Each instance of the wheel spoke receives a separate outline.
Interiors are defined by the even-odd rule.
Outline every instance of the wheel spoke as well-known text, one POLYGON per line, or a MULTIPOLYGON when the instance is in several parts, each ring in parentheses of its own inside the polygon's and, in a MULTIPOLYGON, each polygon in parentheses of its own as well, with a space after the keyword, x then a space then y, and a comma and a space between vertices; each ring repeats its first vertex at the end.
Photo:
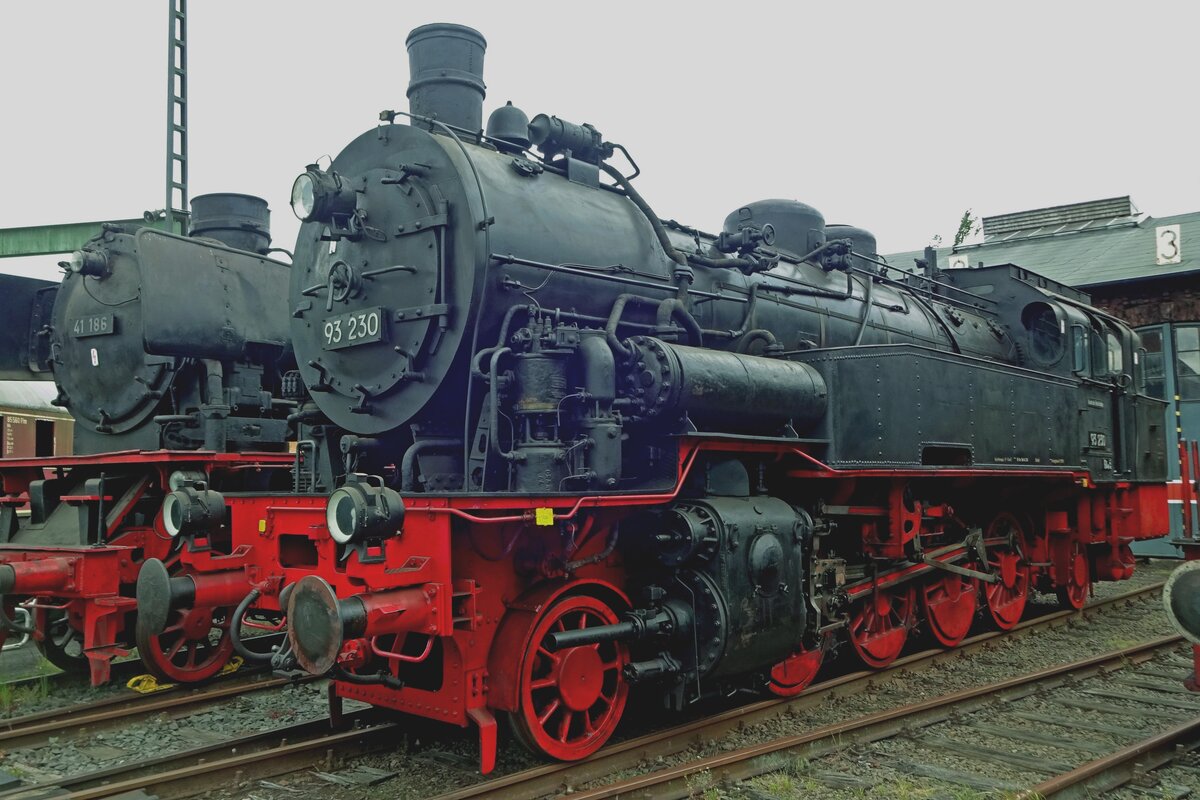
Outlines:
POLYGON ((558 738, 561 742, 565 742, 569 741, 569 733, 572 720, 574 715, 569 711, 565 711, 562 716, 558 729, 558 738))
POLYGON ((544 712, 538 716, 538 720, 544 727, 553 714, 557 711, 561 704, 558 698, 554 698, 549 704, 544 712))
POLYGON ((186 641, 183 637, 179 637, 174 642, 166 651, 165 654, 167 660, 171 660, 179 653, 186 641))

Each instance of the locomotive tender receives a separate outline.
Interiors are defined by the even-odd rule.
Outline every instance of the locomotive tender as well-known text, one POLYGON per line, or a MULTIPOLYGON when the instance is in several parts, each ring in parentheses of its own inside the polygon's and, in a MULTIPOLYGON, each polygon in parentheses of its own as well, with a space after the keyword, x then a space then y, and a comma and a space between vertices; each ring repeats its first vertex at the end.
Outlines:
POLYGON ((1138 340, 1128 326, 1088 305, 1086 295, 1013 266, 895 276, 863 229, 827 225, 817 210, 792 200, 763 200, 735 208, 715 235, 658 217, 615 162, 629 153, 590 126, 501 106, 482 129, 484 38, 469 27, 434 23, 409 35, 411 114, 387 112, 324 168, 311 164, 293 185, 292 206, 303 222, 289 284, 291 336, 309 399, 301 410, 295 493, 272 495, 223 494, 194 485, 168 498, 169 530, 183 539, 180 576, 147 567, 138 580, 142 627, 155 634, 172 613, 233 608, 231 631, 249 608, 287 611, 289 645, 274 664, 333 676, 333 695, 479 729, 484 773, 494 765, 498 713, 530 748, 560 759, 582 759, 608 741, 635 686, 676 709, 707 695, 747 687, 795 695, 812 680, 829 648, 846 641, 866 664, 880 668, 896 658, 919 623, 946 647, 961 642, 979 612, 1003 629, 1018 623, 1031 590, 1056 591, 1067 605, 1082 606, 1093 580, 1123 580, 1134 569, 1128 543, 1166 531, 1162 405, 1141 393, 1138 340))
MULTIPOLYGON (((270 240, 266 201, 242 194, 212 194, 194 198, 190 238, 149 227, 129 231, 110 224, 62 264, 65 274, 60 285, 11 277, 5 281, 4 304, 11 324, 0 359, 0 379, 54 379, 58 389, 56 402, 75 418, 74 455, 0 461, 0 593, 10 605, 19 601, 34 611, 32 632, 5 620, 4 633, 31 633, 49 660, 66 670, 89 670, 95 684, 108 680, 110 660, 132 646, 135 579, 144 558, 170 559, 174 542, 162 527, 158 512, 166 495, 176 486, 197 481, 229 491, 261 490, 289 484, 288 417, 297 403, 283 398, 284 374, 293 366, 284 297, 289 265, 267 257, 270 240)), ((228 660, 229 646, 207 646, 169 634, 139 642, 144 660, 155 672, 172 680, 201 679, 214 673, 228 660)))

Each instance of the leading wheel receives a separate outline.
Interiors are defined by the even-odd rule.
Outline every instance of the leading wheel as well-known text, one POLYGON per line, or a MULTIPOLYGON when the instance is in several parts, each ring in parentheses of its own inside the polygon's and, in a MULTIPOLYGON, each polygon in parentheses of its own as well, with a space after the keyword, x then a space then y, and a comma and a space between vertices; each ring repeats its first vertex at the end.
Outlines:
POLYGON ((601 600, 584 594, 564 597, 544 612, 534 627, 528 651, 519 667, 519 709, 509 716, 517 737, 530 749, 564 761, 580 760, 596 751, 609 739, 620 720, 625 706, 628 689, 622 670, 628 659, 627 647, 618 641, 564 648, 553 652, 542 645, 550 632, 584 629, 619 622, 616 613, 601 600))
POLYGON ((938 643, 945 647, 955 647, 966 637, 972 624, 977 607, 977 585, 974 579, 954 573, 936 574, 923 585, 921 597, 923 610, 931 633, 938 643))
POLYGON ((916 592, 913 586, 877 590, 862 601, 849 626, 849 638, 854 649, 864 663, 875 668, 882 668, 891 664, 900 654, 907 640, 909 631, 912 626, 916 601, 916 592))
POLYGON ((1031 570, 1022 553, 1025 542, 1021 524, 1014 515, 1004 512, 996 516, 989 525, 985 536, 987 543, 986 547, 990 571, 997 576, 997 581, 987 584, 985 592, 988 609, 996 626, 1002 630, 1010 630, 1018 624, 1024 612, 1029 597, 1031 570), (996 540, 1003 540, 1002 543, 992 543, 996 540))
POLYGON ((144 633, 142 627, 138 626, 137 641, 139 656, 149 672, 161 680, 180 683, 193 683, 209 679, 218 673, 228 662, 233 652, 232 642, 229 635, 230 609, 198 607, 172 610, 161 633, 154 635, 144 633))
POLYGON ((1056 588, 1057 595, 1061 605, 1078 610, 1084 606, 1090 586, 1090 572, 1087 554, 1080 542, 1074 540, 1070 545, 1065 578, 1065 583, 1060 582, 1056 588))
POLYGON ((83 648, 84 634, 73 626, 68 615, 62 611, 48 611, 42 639, 36 641, 38 648, 46 660, 66 673, 78 676, 89 674, 90 666, 83 648))

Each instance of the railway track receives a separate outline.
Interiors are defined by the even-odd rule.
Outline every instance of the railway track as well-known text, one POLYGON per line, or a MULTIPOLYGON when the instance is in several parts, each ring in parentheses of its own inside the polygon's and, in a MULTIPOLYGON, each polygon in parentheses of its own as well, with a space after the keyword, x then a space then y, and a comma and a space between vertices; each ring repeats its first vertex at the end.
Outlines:
MULTIPOLYGON (((350 730, 331 730, 329 719, 319 719, 268 732, 258 733, 148 759, 0 792, 0 800, 20 798, 55 789, 55 796, 87 800, 141 790, 163 799, 193 796, 213 788, 237 786, 252 780, 270 778, 305 768, 330 769, 344 758, 392 746, 402 733, 396 724, 384 721, 381 713, 369 710, 344 715, 350 730)), ((1154 584, 1097 602, 1080 611, 1061 611, 1028 620, 1011 632, 989 632, 973 637, 954 650, 930 650, 905 657, 886 670, 852 672, 818 684, 796 698, 760 701, 700 720, 616 743, 583 763, 547 764, 470 786, 443 796, 438 800, 466 800, 470 798, 537 798, 561 791, 564 786, 577 786, 601 779, 650 760, 684 751, 697 742, 716 740, 726 732, 788 713, 798 713, 831 697, 847 695, 899 675, 993 646, 998 638, 1024 635, 1053 626, 1066 625, 1157 595, 1162 584, 1154 584)), ((270 678, 260 688, 269 688, 270 678)))
MULTIPOLYGON (((1101 732, 1117 736, 1137 730, 1129 727, 1139 715, 1149 715, 1195 731, 1195 720, 1183 725, 1183 719, 1200 709, 1200 703, 1159 699, 1172 691, 1168 679, 1153 673, 1154 690, 1137 666, 1180 647, 1181 636, 1170 636, 993 684, 945 695, 930 700, 701 759, 572 794, 572 800, 603 800, 607 798, 684 798, 694 791, 698 776, 729 784, 777 770, 786 759, 805 759, 807 773, 816 784, 835 784, 844 774, 823 771, 821 759, 853 752, 858 757, 901 768, 905 773, 981 791, 1017 792, 1030 787, 1011 778, 995 777, 996 770, 973 770, 935 764, 949 754, 959 765, 983 762, 1008 774, 1055 776, 1019 795, 1025 798, 1062 796, 1056 788, 1065 778, 1106 746, 1096 735, 1101 732), (1109 682, 1143 687, 1137 699, 1149 707, 1121 707, 1111 700, 1122 698, 1127 692, 1105 686, 1109 682), (1083 721, 1072 712, 1101 711, 1116 721, 1107 724, 1083 721), (1058 716, 1025 710, 1029 700, 1062 708, 1058 716), (1036 725, 1070 730, 1055 737, 1036 725), (1047 753, 1067 750, 1076 754, 1076 763, 1061 755, 1047 753), (974 741, 959 733, 963 728, 975 731, 974 741), (977 744, 980 737, 996 744, 977 744)), ((1082 792, 1096 791, 1075 780, 1071 785, 1082 792)), ((1177 736, 1177 727, 1153 738, 1177 736)), ((1136 752, 1141 742, 1124 750, 1136 752)))
MULTIPOLYGON (((1076 624, 1096 614, 1101 614, 1144 600, 1158 597, 1163 583, 1156 583, 1092 603, 1080 611, 1060 611, 1027 620, 1008 632, 992 631, 973 636, 954 649, 930 649, 901 658, 887 669, 852 672, 815 684, 796 698, 764 700, 729 710, 717 715, 612 744, 586 761, 575 763, 552 763, 482 782, 440 796, 435 800, 522 800, 533 800, 602 779, 685 751, 694 745, 717 741, 728 733, 787 714, 797 714, 826 702, 830 698, 854 694, 898 676, 922 670, 993 647, 1002 638, 1017 637, 1054 627, 1076 624)), ((687 774, 697 776, 703 768, 687 774)))
POLYGON ((316 766, 333 769, 336 752, 346 750, 356 752, 383 745, 397 733, 395 723, 371 722, 375 714, 371 710, 343 717, 350 730, 331 730, 329 718, 312 720, 269 731, 237 737, 221 742, 121 765, 0 791, 0 798, 7 800, 52 796, 57 800, 92 800, 139 791, 160 798, 187 797, 215 789, 236 787, 243 782, 316 766))
POLYGON ((7 751, 35 746, 51 737, 68 737, 116 727, 148 718, 166 712, 199 711, 243 695, 281 688, 298 681, 293 679, 274 677, 259 670, 243 675, 236 674, 215 682, 196 687, 176 686, 146 695, 130 696, 126 694, 114 695, 86 703, 0 720, 0 748, 7 751))

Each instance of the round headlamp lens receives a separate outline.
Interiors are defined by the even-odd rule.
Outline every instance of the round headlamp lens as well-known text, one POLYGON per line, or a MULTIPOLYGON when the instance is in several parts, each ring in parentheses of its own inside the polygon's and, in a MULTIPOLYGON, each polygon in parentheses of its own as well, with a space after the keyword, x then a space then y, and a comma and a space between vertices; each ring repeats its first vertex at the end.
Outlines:
POLYGON ((344 544, 352 540, 357 532, 359 517, 356 499, 352 493, 345 488, 340 488, 331 495, 327 505, 327 524, 331 537, 340 544, 344 544))
POLYGON ((85 256, 84 252, 80 250, 76 250, 71 255, 67 263, 71 272, 79 274, 78 273, 82 272, 85 264, 85 256))
POLYGON ((296 179, 293 185, 291 195, 291 206, 294 213, 301 221, 310 221, 314 214, 316 202, 316 192, 315 181, 311 173, 305 172, 296 179))
POLYGON ((163 505, 163 520, 166 531, 172 538, 180 534, 183 524, 183 507, 179 493, 173 492, 167 495, 163 505))

